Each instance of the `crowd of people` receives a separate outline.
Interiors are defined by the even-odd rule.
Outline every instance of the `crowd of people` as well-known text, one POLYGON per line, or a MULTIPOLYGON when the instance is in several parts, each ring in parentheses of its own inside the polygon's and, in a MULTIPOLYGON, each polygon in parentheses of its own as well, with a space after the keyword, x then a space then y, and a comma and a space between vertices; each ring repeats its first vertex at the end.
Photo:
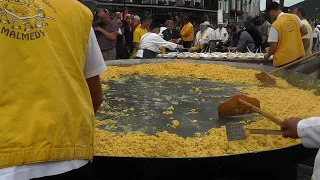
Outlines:
MULTIPOLYGON (((217 51, 230 52, 266 52, 271 48, 271 52, 266 55, 270 57, 275 54, 275 43, 278 45, 279 38, 277 30, 262 16, 258 16, 253 18, 249 17, 246 21, 243 26, 232 24, 227 25, 222 22, 218 22, 216 30, 212 27, 216 26, 207 21, 200 24, 199 27, 194 27, 187 16, 175 17, 166 21, 163 25, 158 23, 152 22, 152 17, 146 14, 141 17, 129 13, 127 7, 123 12, 117 12, 113 15, 106 9, 98 9, 99 18, 104 22, 103 26, 95 28, 98 41, 104 56, 105 60, 137 58, 149 58, 156 57, 156 53, 172 51, 211 52, 217 51), (151 43, 142 38, 145 34, 151 34, 152 32, 162 37, 151 43), (151 51, 153 55, 143 57, 143 52, 141 56, 141 51, 151 51), (175 47, 170 43, 176 43, 175 47), (137 51, 140 51, 138 56, 137 51)), ((320 25, 313 24, 314 28, 313 33, 311 26, 305 18, 306 14, 304 8, 296 8, 292 13, 296 15, 299 19, 298 23, 303 25, 303 31, 305 27, 307 34, 300 38, 305 51, 298 55, 310 55, 315 48, 319 49, 319 43, 320 25)), ((281 11, 279 7, 276 3, 271 3, 271 11, 281 11)), ((294 61, 291 59, 286 61, 289 62, 294 61)), ((149 35, 145 38, 150 39, 149 35)), ((272 17, 276 19, 279 17, 272 17)))

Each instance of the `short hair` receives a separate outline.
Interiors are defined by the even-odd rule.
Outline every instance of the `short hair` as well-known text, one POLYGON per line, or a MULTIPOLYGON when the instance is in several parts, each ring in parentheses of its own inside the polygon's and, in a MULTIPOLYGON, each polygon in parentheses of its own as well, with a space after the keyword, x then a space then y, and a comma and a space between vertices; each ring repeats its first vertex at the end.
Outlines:
POLYGON ((99 8, 97 12, 103 11, 104 12, 107 14, 109 14, 109 13, 108 9, 104 8, 99 8))
POLYGON ((158 23, 155 22, 151 23, 151 24, 149 28, 149 30, 152 30, 157 28, 161 28, 161 25, 158 23))
POLYGON ((280 10, 280 6, 279 3, 275 2, 272 2, 268 4, 266 9, 267 11, 268 12, 272 10, 280 10))
POLYGON ((141 18, 141 23, 145 22, 146 21, 151 20, 151 16, 143 15, 141 18))
POLYGON ((166 22, 166 26, 168 26, 170 24, 174 25, 174 21, 170 20, 167 20, 166 22))
POLYGON ((306 12, 305 8, 301 7, 295 8, 299 11, 297 12, 300 12, 303 17, 306 17, 306 12))

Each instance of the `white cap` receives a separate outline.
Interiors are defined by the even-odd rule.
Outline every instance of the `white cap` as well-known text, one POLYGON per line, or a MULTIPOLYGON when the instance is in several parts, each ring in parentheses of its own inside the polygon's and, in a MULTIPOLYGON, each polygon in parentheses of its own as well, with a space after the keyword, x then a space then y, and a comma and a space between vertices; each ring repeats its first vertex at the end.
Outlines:
POLYGON ((210 22, 206 21, 202 24, 209 26, 210 26, 210 22))
POLYGON ((134 19, 139 20, 140 20, 140 18, 137 14, 136 16, 135 14, 134 19))

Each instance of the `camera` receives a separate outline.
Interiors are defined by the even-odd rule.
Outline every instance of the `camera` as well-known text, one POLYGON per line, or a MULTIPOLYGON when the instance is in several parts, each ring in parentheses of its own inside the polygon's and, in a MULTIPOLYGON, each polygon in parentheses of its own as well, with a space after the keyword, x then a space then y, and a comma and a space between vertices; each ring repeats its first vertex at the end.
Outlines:
POLYGON ((100 26, 101 28, 104 24, 102 20, 99 16, 99 9, 97 9, 94 11, 94 15, 93 22, 92 26, 95 27, 100 26))

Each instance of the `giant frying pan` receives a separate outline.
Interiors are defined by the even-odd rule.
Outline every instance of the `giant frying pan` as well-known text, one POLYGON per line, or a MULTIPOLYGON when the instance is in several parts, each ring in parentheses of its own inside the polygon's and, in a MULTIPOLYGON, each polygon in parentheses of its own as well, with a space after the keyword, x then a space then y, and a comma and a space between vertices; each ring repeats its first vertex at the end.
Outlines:
MULTIPOLYGON (((197 80, 185 78, 162 78, 132 76, 126 77, 119 83, 115 81, 103 82, 108 84, 110 88, 109 93, 104 95, 106 99, 110 104, 110 108, 116 108, 119 110, 128 109, 134 106, 135 109, 154 109, 152 117, 146 113, 136 114, 135 117, 118 116, 97 117, 113 119, 124 126, 127 124, 131 124, 129 131, 142 131, 149 134, 153 134, 157 131, 166 130, 184 137, 193 136, 195 132, 204 132, 213 127, 219 127, 230 121, 230 119, 218 119, 217 112, 212 112, 213 106, 218 106, 219 102, 224 100, 237 93, 235 87, 242 86, 238 84, 224 85, 204 80, 197 80), (195 114, 189 116, 182 113, 177 118, 184 124, 183 128, 176 129, 166 128, 167 122, 156 115, 164 111, 160 107, 165 107, 174 101, 178 101, 182 102, 175 111, 180 112, 190 109, 196 108, 199 113, 198 118, 195 114), (213 87, 224 86, 224 90, 216 91, 215 98, 211 97, 212 93, 203 90, 200 97, 194 92, 183 94, 178 90, 183 88, 190 89, 200 86, 209 89, 213 87), (200 124, 192 125, 187 122, 193 119, 202 119, 200 124), (206 120, 213 116, 214 121, 206 120), (157 88, 160 82, 162 89, 157 88), (137 95, 136 98, 132 97, 133 94, 137 95), (175 97, 169 95, 175 93, 175 97), (124 103, 123 98, 127 100, 124 103), (199 101, 191 101, 197 99, 199 101), (153 102, 157 102, 159 106, 153 102)), ((213 179, 225 178, 230 179, 293 179, 296 175, 296 164, 300 161, 315 155, 316 150, 305 149, 301 144, 289 147, 268 151, 213 157, 189 158, 169 158, 111 157, 95 156, 93 163, 95 169, 100 179, 106 179, 112 177, 108 172, 113 172, 117 178, 124 179, 156 179, 157 177, 166 178, 174 178, 178 179, 194 177, 199 178, 209 177, 213 179)), ((284 70, 275 75, 283 77, 294 86, 306 89, 319 89, 320 84, 318 80, 312 79, 306 75, 284 70)), ((167 62, 174 62, 174 59, 143 59, 141 60, 125 60, 109 61, 108 65, 130 66, 135 64, 167 62)), ((274 68, 266 66, 253 64, 209 61, 193 60, 183 60, 188 62, 226 64, 240 68, 248 68, 269 71, 274 68)), ((126 132, 128 128, 118 128, 116 132, 126 132)), ((235 122, 243 120, 244 117, 231 119, 235 122)))

